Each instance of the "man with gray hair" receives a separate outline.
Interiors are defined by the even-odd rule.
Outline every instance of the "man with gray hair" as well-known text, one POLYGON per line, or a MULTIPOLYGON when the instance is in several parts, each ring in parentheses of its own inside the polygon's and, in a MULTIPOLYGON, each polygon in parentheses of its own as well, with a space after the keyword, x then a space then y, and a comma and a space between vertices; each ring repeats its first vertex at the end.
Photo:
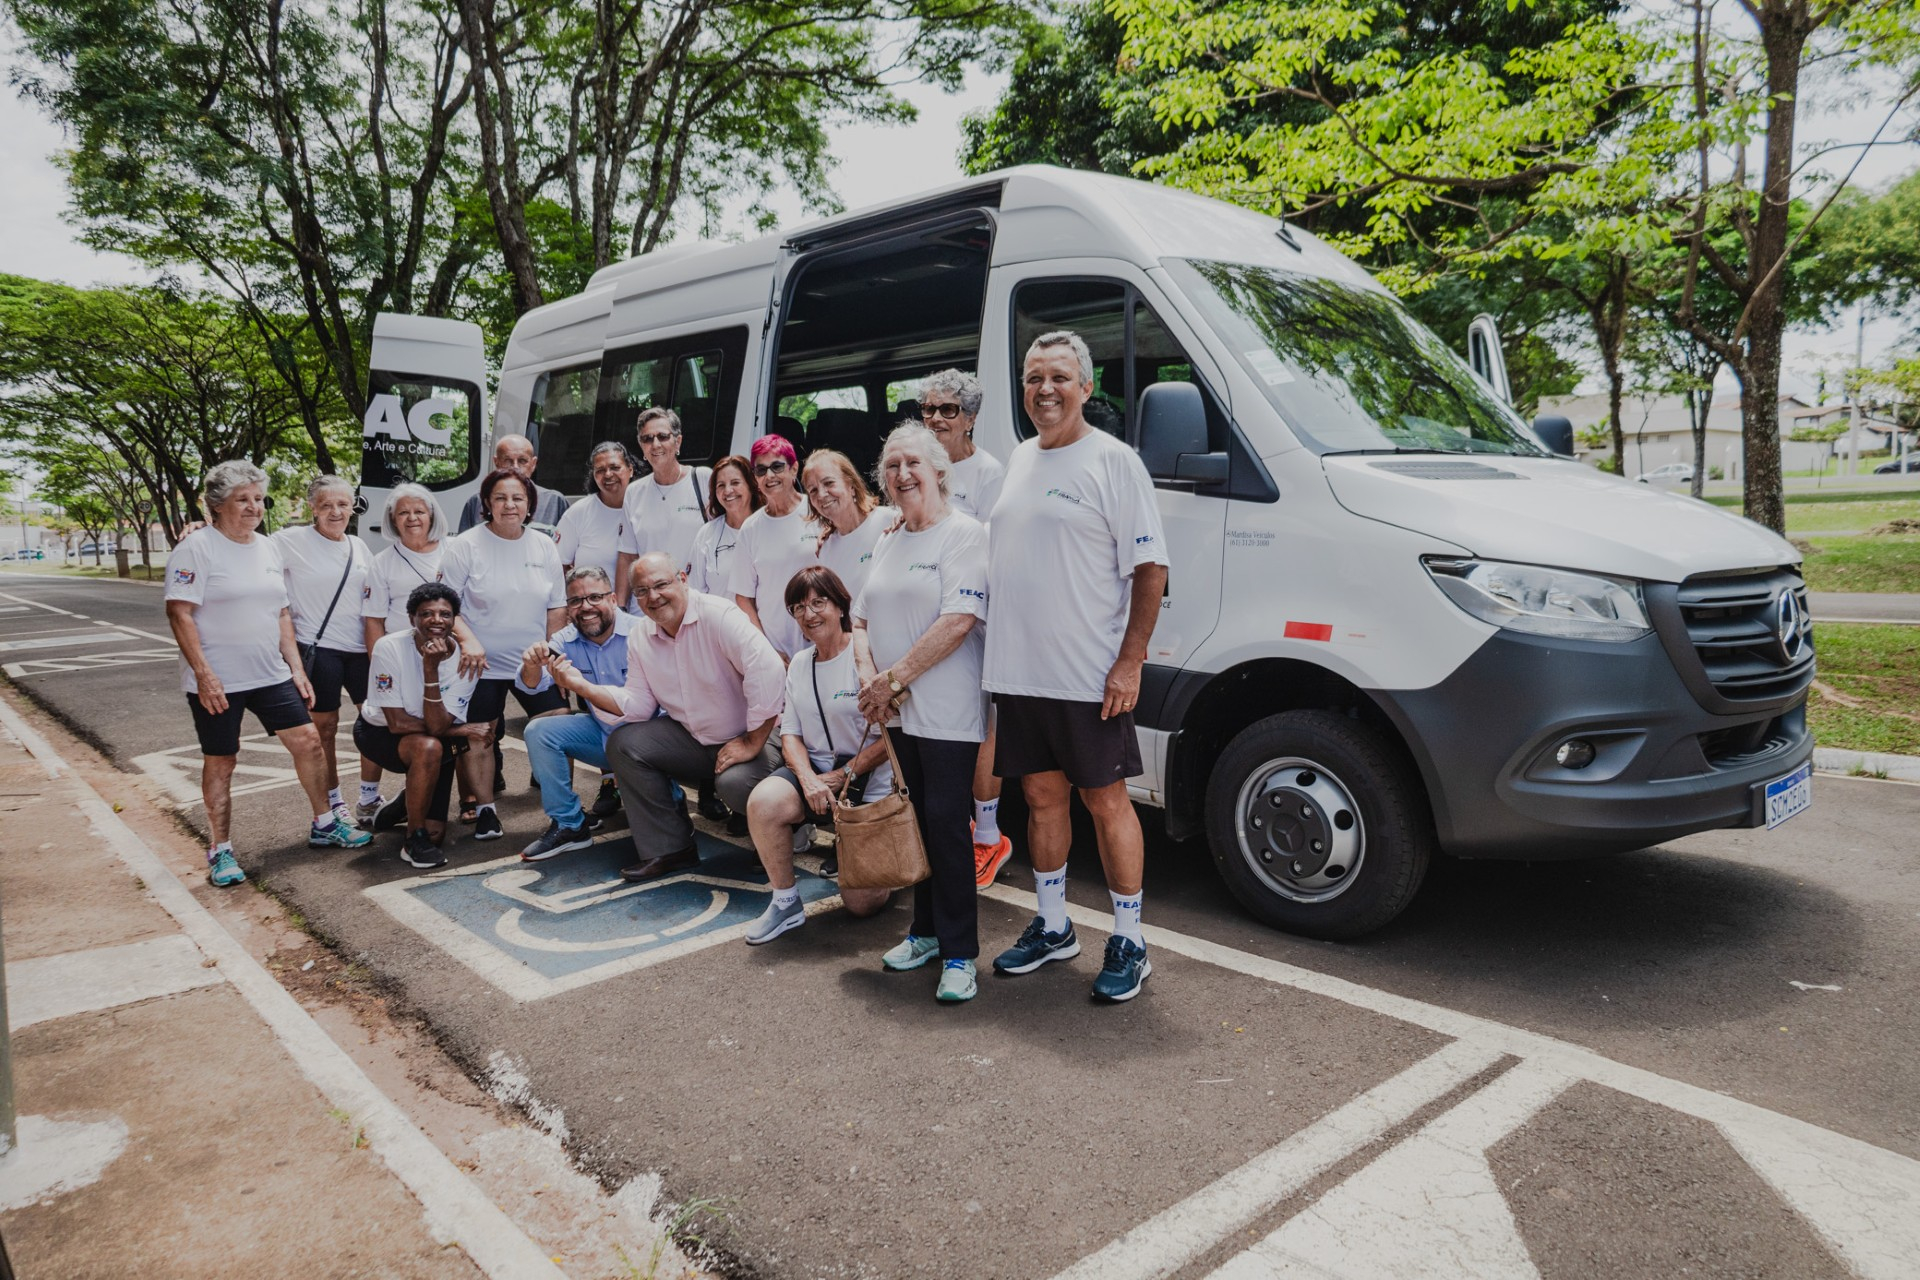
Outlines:
MULTIPOLYGON (((608 771, 606 740, 611 728, 591 714, 555 711, 529 720, 523 735, 534 779, 540 788, 543 809, 550 820, 547 830, 522 851, 524 861, 540 861, 591 844, 591 834, 619 805, 618 792, 608 771), (572 761, 578 761, 602 772, 600 788, 591 809, 583 808, 572 781, 572 761)), ((627 639, 638 619, 616 605, 612 583, 602 568, 582 565, 569 571, 565 585, 569 623, 548 640, 527 649, 514 684, 530 694, 551 685, 547 657, 556 650, 595 684, 625 685, 628 661, 627 639)))
MULTIPOLYGON (((532 487, 538 460, 532 441, 526 435, 508 434, 497 437, 492 452, 492 468, 515 471, 532 487)), ((565 496, 552 486, 537 486, 538 502, 535 510, 529 513, 525 526, 527 530, 540 533, 550 539, 556 539, 559 522, 569 508, 569 503, 565 496)), ((477 492, 462 509, 457 532, 464 533, 485 521, 481 498, 477 492)))
POLYGON ((1072 838, 1071 797, 1076 789, 1093 817, 1098 848, 1113 905, 1115 925, 1092 994, 1108 1002, 1132 999, 1151 972, 1140 926, 1144 836, 1127 791, 1127 779, 1143 772, 1133 717, 1149 642, 1167 579, 1165 541, 1153 483, 1136 452, 1088 422, 1083 411, 1093 392, 1094 370, 1089 350, 1079 335, 1060 330, 1037 337, 1024 357, 1023 404, 1039 434, 1015 447, 990 530, 988 590, 992 611, 985 644, 983 685, 995 695, 998 718, 995 772, 1020 779, 1030 813, 1028 833, 1039 911, 1017 942, 993 961, 999 973, 1021 974, 1080 953, 1066 910, 1066 867, 1072 838))

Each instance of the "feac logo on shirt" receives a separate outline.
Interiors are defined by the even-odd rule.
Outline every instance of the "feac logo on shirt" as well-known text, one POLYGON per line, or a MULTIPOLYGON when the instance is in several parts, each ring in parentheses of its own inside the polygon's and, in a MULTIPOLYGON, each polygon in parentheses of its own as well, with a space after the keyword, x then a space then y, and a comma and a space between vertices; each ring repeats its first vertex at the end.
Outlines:
POLYGON ((182 569, 175 569, 173 580, 177 585, 191 585, 195 580, 196 575, 193 571, 182 569))
POLYGON ((966 588, 961 588, 958 593, 964 597, 986 601, 987 595, 986 591, 966 588))
POLYGON ((922 570, 933 571, 937 571, 939 567, 939 562, 913 562, 908 567, 909 572, 922 570))
POLYGON ((1083 505, 1083 499, 1056 487, 1048 490, 1045 496, 1054 497, 1059 497, 1077 505, 1083 505))
POLYGON ((393 687, 393 676, 386 674, 377 674, 375 678, 375 687, 378 692, 390 692, 393 687))
POLYGON ((1156 540, 1152 534, 1137 536, 1134 541, 1135 545, 1138 546, 1152 543, 1156 540))

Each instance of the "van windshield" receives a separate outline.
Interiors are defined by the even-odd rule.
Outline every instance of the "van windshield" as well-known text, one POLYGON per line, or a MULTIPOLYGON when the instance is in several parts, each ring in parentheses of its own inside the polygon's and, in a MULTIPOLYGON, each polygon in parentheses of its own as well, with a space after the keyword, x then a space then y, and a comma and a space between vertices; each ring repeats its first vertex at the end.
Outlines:
POLYGON ((1273 268, 1200 260, 1166 259, 1166 267, 1280 413, 1284 421, 1318 452, 1423 452, 1551 456, 1521 421, 1443 342, 1388 297, 1332 281, 1273 268))

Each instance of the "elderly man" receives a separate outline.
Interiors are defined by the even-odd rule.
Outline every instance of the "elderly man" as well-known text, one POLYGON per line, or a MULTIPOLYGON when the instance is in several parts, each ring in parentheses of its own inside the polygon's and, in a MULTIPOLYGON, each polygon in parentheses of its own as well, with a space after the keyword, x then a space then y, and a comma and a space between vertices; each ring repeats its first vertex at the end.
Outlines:
MULTIPOLYGON (((533 444, 525 435, 509 434, 496 439, 492 455, 492 468, 515 471, 532 485, 538 459, 533 444)), ((556 488, 539 487, 537 508, 527 517, 526 528, 556 539, 559 522, 569 508, 568 500, 556 488)), ((476 493, 463 508, 456 532, 464 533, 482 522, 484 516, 480 496, 476 493)))
POLYGON ((606 747, 629 819, 638 861, 620 872, 630 882, 648 881, 698 865, 699 855, 691 820, 672 792, 675 781, 715 790, 737 812, 746 812, 749 793, 781 763, 769 740, 782 710, 786 670, 777 652, 736 604, 689 590, 669 555, 649 551, 632 566, 633 595, 645 615, 629 636, 627 677, 623 686, 593 683, 567 658, 549 653, 545 663, 556 684, 586 700, 613 728, 606 747))
POLYGON ((993 961, 997 972, 1019 975, 1080 953, 1066 910, 1065 873, 1071 839, 1070 795, 1076 788, 1090 812, 1114 910, 1115 924, 1092 994, 1107 1001, 1131 1000, 1151 971, 1140 926, 1144 838, 1125 783, 1143 770, 1133 720, 1148 643, 1167 581, 1165 542, 1152 481, 1134 450, 1088 423, 1082 410, 1092 394, 1094 371, 1089 350, 1079 335, 1059 330, 1036 337, 1023 360, 1024 405, 1039 434, 1014 448, 991 524, 988 588, 993 610, 985 645, 983 682, 998 706, 996 773, 1021 779, 1029 811, 1029 843, 1040 911, 1015 944, 993 961))
MULTIPOLYGON (((610 728, 593 714, 554 712, 530 719, 523 734, 533 776, 541 791, 542 806, 550 821, 548 829, 521 852, 524 861, 539 861, 591 845, 591 834, 620 804, 608 767, 606 741, 610 728), (577 760, 603 773, 600 790, 590 810, 583 807, 573 788, 571 762, 577 760)), ((545 665, 552 645, 592 684, 625 686, 628 669, 628 638, 639 620, 616 606, 613 587, 603 568, 583 564, 572 569, 566 577, 566 607, 571 622, 548 640, 527 649, 514 684, 531 694, 552 683, 545 665)))

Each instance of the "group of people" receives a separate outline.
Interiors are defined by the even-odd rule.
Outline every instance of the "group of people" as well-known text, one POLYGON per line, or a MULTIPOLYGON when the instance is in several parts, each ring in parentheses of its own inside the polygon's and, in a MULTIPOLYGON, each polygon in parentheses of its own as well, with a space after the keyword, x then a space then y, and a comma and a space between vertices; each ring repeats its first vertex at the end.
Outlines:
MULTIPOLYGON (((959 1003, 977 993, 977 888, 991 883, 1012 850, 997 825, 1001 778, 1021 779, 1039 912, 993 967, 1017 975, 1080 953, 1065 903, 1071 796, 1077 789, 1093 816, 1115 920, 1094 995, 1130 1000, 1151 972, 1140 926, 1142 835, 1125 783, 1142 770, 1132 716, 1168 564, 1152 484, 1135 452, 1086 421, 1094 374, 1086 343, 1064 330, 1036 338, 1023 363, 1022 398, 1036 432, 1002 466, 971 439, 983 396, 972 374, 947 369, 924 380, 918 421, 902 422, 882 443, 873 491, 846 455, 820 448, 801 465, 791 442, 773 434, 707 468, 680 463, 681 424, 669 409, 646 409, 636 424, 646 475, 620 442, 600 444, 590 460, 592 491, 573 506, 533 482, 538 457, 526 437, 503 436, 458 535, 447 537, 434 497, 416 484, 395 487, 383 515, 395 542, 376 556, 345 530, 353 491, 333 476, 312 483, 312 526, 258 535, 266 478, 247 462, 222 463, 206 479, 209 526, 183 539, 167 566, 167 605, 201 744, 214 884, 244 880, 229 843, 229 785, 246 707, 291 751, 315 812, 310 843, 353 848, 368 843, 367 827, 405 826, 401 857, 416 867, 441 866, 456 782, 476 840, 504 834, 493 802, 508 695, 530 716, 523 738, 548 825, 520 856, 536 862, 587 846, 605 818, 624 808, 637 859, 620 874, 641 883, 694 868, 701 856, 682 786, 698 789, 706 816, 741 818, 768 875, 773 898, 746 938, 760 946, 807 922, 793 866, 844 795, 857 804, 902 785, 911 795, 932 875, 915 886, 908 936, 881 957, 889 971, 939 964, 936 999, 959 1003), (360 791, 351 805, 341 794, 332 749, 342 693, 359 704, 360 791), (576 764, 600 780, 590 802, 575 790, 576 764), (386 772, 403 779, 393 800, 380 795, 386 772)), ((855 916, 882 910, 889 891, 845 889, 841 900, 855 916)))

